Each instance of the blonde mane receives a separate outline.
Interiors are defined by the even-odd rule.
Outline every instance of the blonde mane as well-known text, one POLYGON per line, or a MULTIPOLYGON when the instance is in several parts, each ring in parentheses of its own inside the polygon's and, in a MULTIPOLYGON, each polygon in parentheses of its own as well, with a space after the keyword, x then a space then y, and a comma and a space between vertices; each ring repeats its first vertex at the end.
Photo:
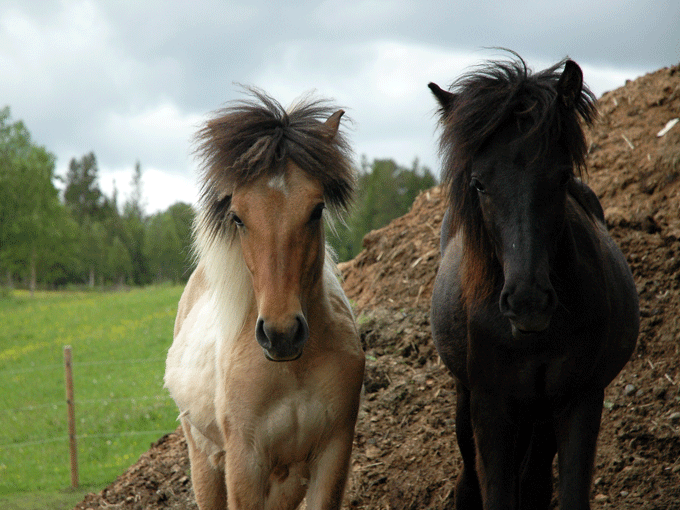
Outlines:
POLYGON ((207 214, 203 211, 199 211, 194 228, 195 243, 194 248, 198 263, 204 269, 208 282, 210 298, 214 303, 213 309, 223 311, 219 316, 224 338, 233 339, 237 338, 241 331, 249 312, 254 305, 255 299, 250 274, 243 258, 240 239, 238 235, 213 234, 208 224, 207 214))
POLYGON ((214 235, 206 225, 205 212, 199 210, 194 225, 194 255, 197 261, 197 273, 202 274, 206 281, 207 289, 193 298, 197 301, 206 300, 205 306, 198 307, 203 314, 198 318, 204 323, 204 335, 191 337, 187 334, 180 339, 177 335, 179 329, 176 324, 176 337, 168 353, 165 380, 165 384, 180 410, 180 417, 191 423, 194 440, 212 457, 221 455, 220 439, 215 419, 214 392, 216 385, 217 363, 222 352, 236 341, 255 302, 250 275, 243 258, 238 236, 214 235))

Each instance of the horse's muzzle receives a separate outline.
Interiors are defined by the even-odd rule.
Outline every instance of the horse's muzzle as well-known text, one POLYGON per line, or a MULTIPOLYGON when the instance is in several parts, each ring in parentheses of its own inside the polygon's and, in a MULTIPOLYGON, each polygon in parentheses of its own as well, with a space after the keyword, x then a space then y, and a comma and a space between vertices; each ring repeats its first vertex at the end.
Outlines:
POLYGON ((256 338, 263 350, 266 358, 271 361, 283 362, 284 361, 293 361, 297 359, 302 355, 303 349, 309 336, 309 328, 305 317, 301 314, 297 314, 292 322, 282 326, 259 316, 256 327, 256 338))
POLYGON ((524 335, 542 332, 548 328, 553 314, 557 306, 557 297, 553 288, 549 285, 544 288, 538 286, 506 285, 501 293, 499 305, 501 313, 510 321, 513 337, 517 338, 524 335))

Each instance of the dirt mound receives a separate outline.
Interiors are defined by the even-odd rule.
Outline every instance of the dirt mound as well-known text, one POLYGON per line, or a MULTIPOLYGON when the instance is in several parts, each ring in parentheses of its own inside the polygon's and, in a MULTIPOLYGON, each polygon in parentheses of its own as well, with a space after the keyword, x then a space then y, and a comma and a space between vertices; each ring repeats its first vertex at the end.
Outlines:
MULTIPOLYGON (((589 183, 602 200, 611 232, 629 259, 641 300, 641 333, 634 357, 607 390, 599 444, 593 494, 594 508, 645 509, 680 509, 680 189, 680 123, 658 138, 657 134, 669 120, 680 117, 680 66, 652 73, 604 95, 600 101, 601 119, 590 132, 589 183)), ((437 357, 429 332, 429 303, 439 258, 439 230, 444 210, 444 197, 439 187, 420 194, 409 214, 364 237, 364 249, 354 260, 342 265, 346 290, 359 312, 358 321, 367 357, 366 392, 357 427, 352 473, 348 485, 345 508, 386 509, 441 509, 451 507, 454 482, 461 464, 454 433, 454 394, 452 380, 437 357)), ((77 508, 196 508, 191 498, 186 447, 180 432, 161 439, 131 468, 100 494, 88 496, 77 508)))
POLYGON ((422 308, 427 309, 430 303, 435 276, 439 261, 439 253, 440 229, 445 209, 445 193, 440 185, 419 194, 408 214, 394 220, 387 227, 368 233, 363 240, 363 249, 354 259, 339 265, 344 277, 344 289, 359 311, 379 308, 400 309, 422 308))

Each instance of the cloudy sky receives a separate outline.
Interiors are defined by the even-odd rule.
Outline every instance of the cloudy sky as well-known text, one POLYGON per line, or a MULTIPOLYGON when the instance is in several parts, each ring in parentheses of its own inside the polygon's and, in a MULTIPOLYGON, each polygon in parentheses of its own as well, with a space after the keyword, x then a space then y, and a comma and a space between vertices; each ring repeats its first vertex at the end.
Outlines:
POLYGON ((194 202, 195 190, 191 137, 208 113, 243 95, 236 84, 258 85, 286 106, 310 90, 344 107, 353 121, 348 132, 358 158, 390 158, 407 167, 415 160, 437 171, 435 105, 426 86, 430 80, 444 86, 475 64, 504 56, 492 46, 517 50, 536 71, 569 55, 583 67, 586 81, 598 96, 646 73, 680 62, 680 4, 675 0, 561 1, 551 0, 442 1, 388 0, 339 1, 185 0, 0 0, 0 106, 10 105, 13 120, 23 120, 36 141, 57 156, 57 172, 63 174, 71 158, 93 151, 98 158, 101 187, 109 194, 115 181, 121 202, 127 197, 134 163, 141 162, 148 213, 161 210, 179 200, 194 202))

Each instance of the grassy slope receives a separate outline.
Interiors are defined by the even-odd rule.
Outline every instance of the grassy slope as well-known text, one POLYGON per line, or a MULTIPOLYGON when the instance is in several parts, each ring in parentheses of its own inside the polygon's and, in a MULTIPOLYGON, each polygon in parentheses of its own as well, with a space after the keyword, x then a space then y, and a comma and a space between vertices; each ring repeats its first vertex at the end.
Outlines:
POLYGON ((63 345, 72 345, 80 480, 81 486, 94 488, 106 485, 139 457, 156 438, 176 427, 176 408, 162 387, 165 355, 170 344, 176 307, 181 291, 181 287, 156 287, 113 293, 40 293, 33 299, 19 292, 9 299, 0 299, 0 501, 3 507, 23 508, 21 499, 40 497, 21 493, 53 493, 52 499, 70 499, 71 494, 63 492, 70 484, 63 363, 63 345))

